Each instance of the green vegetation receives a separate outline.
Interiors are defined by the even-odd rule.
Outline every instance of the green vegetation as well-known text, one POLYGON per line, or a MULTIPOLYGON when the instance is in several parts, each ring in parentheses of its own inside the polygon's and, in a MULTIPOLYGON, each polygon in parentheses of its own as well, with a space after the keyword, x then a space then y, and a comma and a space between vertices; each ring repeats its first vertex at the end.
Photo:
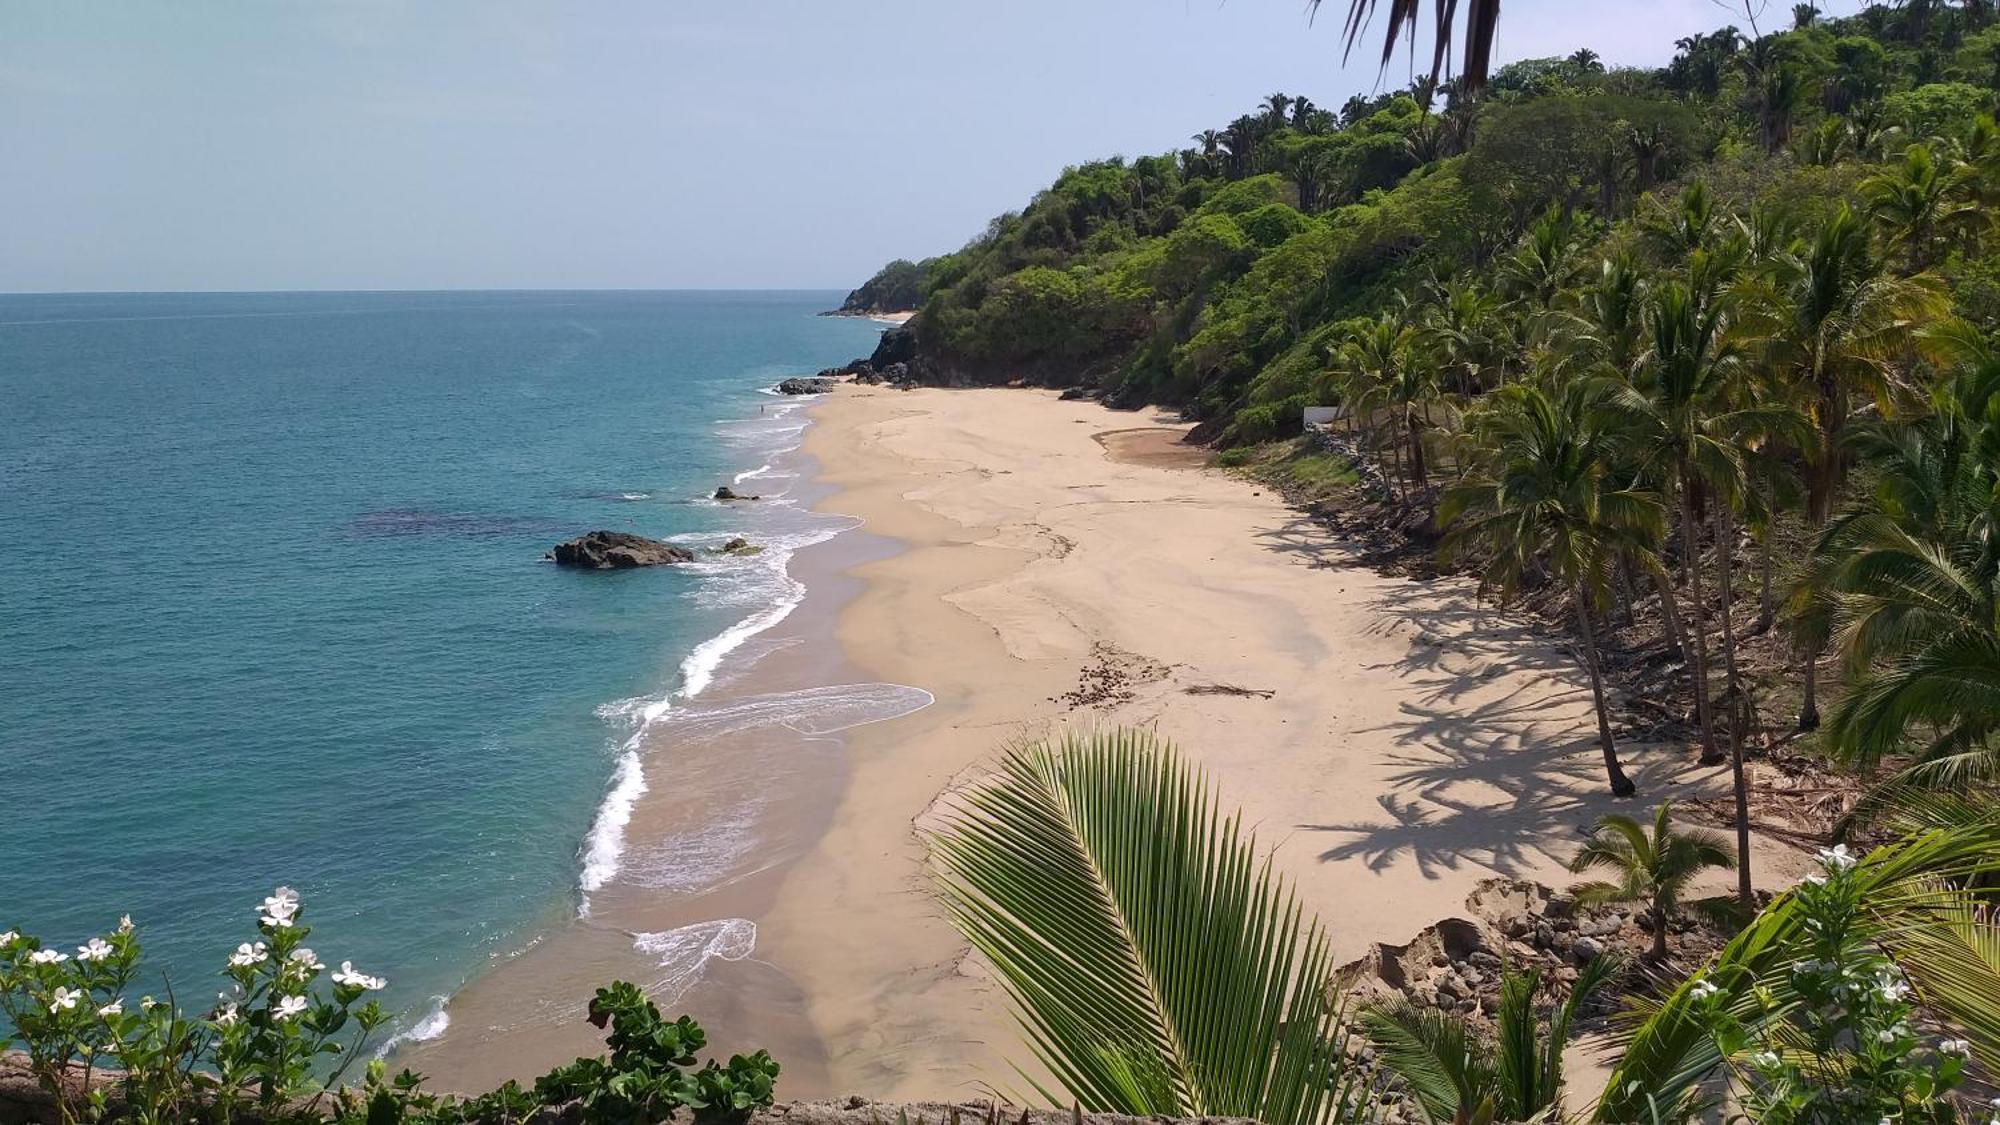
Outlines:
MULTIPOLYGON (((1583 1005, 1622 969, 1608 956, 1586 961, 1569 991, 1539 1016, 1539 974, 1505 971, 1491 1039, 1459 1016, 1393 1002, 1363 1008, 1353 1021, 1376 1049, 1373 1064, 1348 1049, 1348 1028, 1318 920, 1307 916, 1202 778, 1170 748, 1141 733, 1117 731, 1010 750, 999 773, 965 792, 932 843, 946 902, 962 932, 993 963, 1017 1008, 1031 1047, 1064 1088, 1038 1091, 1049 1102, 1133 1113, 1238 1113, 1273 1122, 1371 1121, 1402 1095, 1433 1123, 1560 1121, 1589 1091, 1564 1090, 1562 1055, 1583 1005)), ((1982 1122, 1992 1115, 1957 1094, 1972 1067, 2000 1056, 2000 944, 1990 915, 1992 877, 2000 873, 2000 814, 1968 803, 1927 799, 1901 807, 1899 840, 1862 857, 1843 845, 1820 852, 1818 872, 1756 914, 1713 962, 1686 979, 1631 980, 1644 991, 1609 1030, 1622 1055, 1592 1114, 1596 1122, 1692 1122, 1727 1094, 1743 1120, 1761 1123, 1982 1122)), ((1626 873, 1617 897, 1644 896, 1661 912, 1691 872, 1728 858, 1721 840, 1674 832, 1664 805, 1650 835, 1629 818, 1608 818, 1588 854, 1626 873)))
POLYGON ((638 987, 621 981, 598 991, 587 1009, 591 1023, 610 1026, 608 1058, 581 1058, 540 1078, 529 1091, 512 1082, 471 1100, 426 1092, 420 1076, 405 1071, 391 1078, 380 1059, 369 1062, 359 1085, 343 1087, 340 1080, 363 1054, 386 1017, 369 995, 387 983, 344 962, 331 972, 306 942, 310 933, 298 894, 281 886, 258 907, 257 938, 238 945, 221 973, 228 986, 210 1010, 190 1015, 168 998, 132 997, 142 979, 143 952, 136 927, 126 918, 112 933, 86 941, 73 956, 12 930, 0 934, 0 1015, 11 1035, 0 1037, 0 1051, 18 1044, 62 1125, 121 1118, 150 1125, 247 1119, 276 1125, 329 1121, 352 1125, 515 1125, 556 1106, 592 1125, 643 1125, 685 1109, 699 1122, 728 1122, 770 1103, 779 1067, 764 1050, 693 1068, 706 1036, 691 1018, 667 1021, 638 987))
POLYGON ((1615 958, 1600 956, 1585 964, 1543 1026, 1536 1013, 1536 998, 1543 982, 1540 971, 1504 972, 1495 1016, 1496 1036, 1489 1043, 1455 1016, 1397 1001, 1365 1010, 1359 1022, 1389 1072, 1408 1090, 1427 1119, 1435 1125, 1498 1121, 1519 1122, 1561 1118, 1564 1079, 1563 1055, 1580 1009, 1622 968, 1615 958))
POLYGON ((1569 864, 1572 871, 1580 873, 1597 868, 1607 868, 1618 876, 1615 882, 1593 881, 1571 888, 1578 903, 1643 902, 1649 910, 1653 938, 1652 959, 1662 962, 1667 956, 1667 932, 1687 885, 1706 868, 1731 868, 1736 865, 1724 839, 1704 830, 1676 830, 1671 823, 1671 801, 1658 805, 1650 834, 1633 818, 1616 813, 1599 817, 1590 839, 1569 864))
POLYGON ((1326 935, 1243 833, 1240 816, 1223 816, 1207 780, 1147 733, 1123 731, 1013 749, 990 777, 962 795, 945 828, 931 838, 946 905, 963 933, 992 964, 1018 1008, 1031 1048, 1070 1096, 1039 1089, 1046 1102, 1142 1115, 1244 1116, 1279 1125, 1355 1119, 1373 1110, 1346 1052, 1326 935))

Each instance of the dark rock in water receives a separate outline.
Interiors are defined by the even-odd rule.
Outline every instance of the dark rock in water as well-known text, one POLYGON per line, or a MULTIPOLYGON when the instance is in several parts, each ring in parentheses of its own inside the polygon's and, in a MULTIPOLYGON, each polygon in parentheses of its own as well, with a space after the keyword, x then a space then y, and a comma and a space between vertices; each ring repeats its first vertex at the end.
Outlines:
POLYGON ((622 532, 598 530, 556 546, 548 555, 559 565, 591 569, 622 569, 688 562, 695 558, 694 553, 686 548, 622 532))
POLYGON ((745 538, 736 537, 729 540, 719 551, 734 556, 751 556, 762 553, 763 547, 749 543, 745 538))
POLYGON ((793 377, 782 380, 777 386, 777 390, 786 395, 820 394, 830 392, 836 384, 833 378, 824 375, 808 377, 793 377))
POLYGON ((736 493, 730 486, 720 486, 714 492, 713 499, 720 501, 752 501, 762 499, 757 495, 744 495, 736 493))

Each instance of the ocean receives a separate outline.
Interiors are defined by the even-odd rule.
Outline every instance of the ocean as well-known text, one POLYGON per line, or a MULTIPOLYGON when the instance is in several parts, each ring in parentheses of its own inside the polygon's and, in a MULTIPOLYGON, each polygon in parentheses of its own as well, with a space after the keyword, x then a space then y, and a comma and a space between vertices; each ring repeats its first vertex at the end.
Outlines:
MULTIPOLYGON (((439 1001, 551 918, 588 914, 591 893, 631 871, 623 824, 646 782, 640 736, 706 690, 730 657, 802 596, 788 559, 845 526, 789 500, 802 402, 769 393, 773 381, 866 354, 880 326, 813 315, 840 300, 827 292, 433 292, 415 293, 0 295, 0 877, 0 923, 70 946, 133 916, 155 971, 199 1008, 231 947, 252 935, 255 902, 280 883, 301 891, 320 955, 390 977, 384 1000, 404 1035, 439 1022, 439 1001), (672 539, 703 552, 698 564, 627 572, 571 573, 542 560, 552 544, 597 527, 672 539), (711 550, 734 534, 767 548, 740 559, 711 550), (766 500, 725 506, 708 498, 721 483, 766 500)), ((835 692, 798 701, 831 729, 880 700, 835 692)), ((699 886, 700 871, 649 872, 643 887, 699 886)))

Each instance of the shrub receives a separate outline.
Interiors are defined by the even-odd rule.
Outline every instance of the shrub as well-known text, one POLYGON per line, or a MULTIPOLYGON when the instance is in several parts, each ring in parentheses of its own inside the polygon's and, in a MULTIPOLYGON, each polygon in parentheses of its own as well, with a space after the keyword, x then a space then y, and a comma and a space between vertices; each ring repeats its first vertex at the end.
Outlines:
POLYGON ((667 1022, 637 986, 621 981, 598 991, 589 1008, 590 1022, 609 1029, 610 1056, 577 1060, 540 1078, 531 1092, 512 1082, 474 1099, 424 1092, 421 1076, 405 1071, 390 1079, 381 1060, 370 1061, 359 1087, 337 1088, 387 1017, 368 995, 387 983, 344 962, 332 972, 306 942, 310 934, 298 894, 282 886, 258 906, 257 938, 239 944, 220 973, 230 984, 207 1012, 193 1016, 147 995, 128 1007, 127 997, 141 978, 142 946, 129 917, 108 935, 91 938, 71 955, 12 930, 0 934, 0 1014, 12 1034, 0 1036, 0 1051, 19 1043, 64 1125, 102 1120, 111 1110, 111 1092, 122 1093, 123 1115, 143 1125, 229 1119, 246 1110, 266 1125, 333 1120, 342 1124, 509 1125, 526 1120, 545 1105, 576 1105, 591 1125, 629 1125, 665 1119, 684 1106, 700 1121, 730 1121, 771 1102, 779 1066, 764 1050, 691 1069, 706 1037, 690 1017, 667 1022))

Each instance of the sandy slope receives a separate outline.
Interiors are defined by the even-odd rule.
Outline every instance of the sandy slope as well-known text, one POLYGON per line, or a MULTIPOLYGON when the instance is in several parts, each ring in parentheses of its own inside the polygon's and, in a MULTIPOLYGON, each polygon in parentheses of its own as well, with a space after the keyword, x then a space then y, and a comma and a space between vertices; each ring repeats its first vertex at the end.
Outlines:
MULTIPOLYGON (((1611 807, 1590 730, 1588 691, 1576 661, 1475 600, 1464 582, 1414 583, 1351 566, 1344 548, 1265 490, 1196 464, 1154 428, 1172 422, 1019 390, 896 390, 850 387, 818 407, 807 447, 840 491, 826 504, 908 544, 903 554, 858 569, 867 586, 838 624, 850 657, 872 675, 933 690, 939 703, 921 714, 853 733, 851 780, 828 835, 794 870, 760 929, 759 953, 797 980, 828 1051, 832 1088, 886 1098, 967 1094, 980 1079, 1006 1088, 1023 1053, 1003 1000, 940 916, 928 892, 913 826, 954 779, 1008 740, 1091 723, 1154 725, 1203 762, 1331 926, 1342 958, 1456 912, 1478 879, 1504 873, 1559 883, 1582 824, 1611 807), (1119 698, 1081 707, 1064 698, 1088 668, 1118 668, 1129 679, 1119 698), (1269 695, 1190 694, 1213 684, 1253 689, 1269 695)), ((1649 803, 1686 785, 1720 786, 1681 750, 1629 751, 1627 765, 1649 803)))

